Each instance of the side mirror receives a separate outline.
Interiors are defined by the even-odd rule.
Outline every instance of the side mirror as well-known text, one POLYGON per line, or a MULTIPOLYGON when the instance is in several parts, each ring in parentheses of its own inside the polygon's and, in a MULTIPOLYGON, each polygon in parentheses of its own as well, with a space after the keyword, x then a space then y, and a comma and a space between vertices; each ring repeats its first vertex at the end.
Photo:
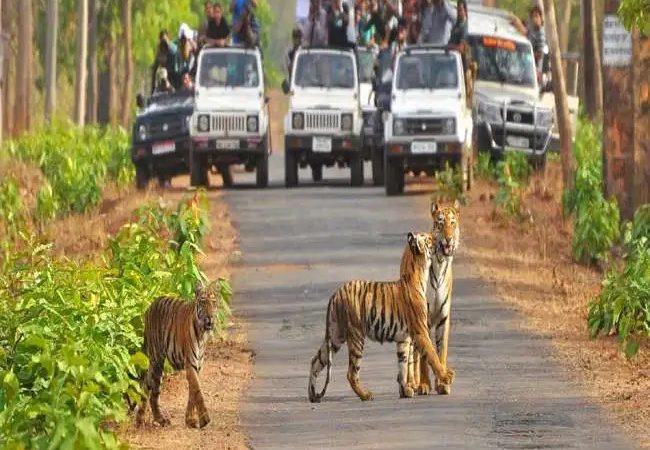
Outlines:
POLYGON ((288 81, 286 80, 288 79, 284 79, 282 82, 282 90, 285 95, 289 94, 290 90, 290 86, 288 81))
POLYGON ((144 96, 140 93, 138 93, 136 97, 136 104, 138 108, 143 108, 145 107, 145 103, 144 96))

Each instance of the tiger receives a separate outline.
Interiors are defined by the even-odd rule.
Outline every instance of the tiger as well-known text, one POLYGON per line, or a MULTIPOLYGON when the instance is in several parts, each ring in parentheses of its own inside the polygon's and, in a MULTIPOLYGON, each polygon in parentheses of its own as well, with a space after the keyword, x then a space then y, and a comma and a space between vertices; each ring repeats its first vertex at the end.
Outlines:
POLYGON ((188 401, 185 417, 186 425, 193 428, 206 426, 210 421, 198 378, 201 368, 207 341, 215 325, 220 296, 217 281, 206 285, 199 283, 196 288, 194 300, 189 302, 175 297, 161 297, 156 299, 145 312, 144 323, 144 339, 143 350, 149 359, 149 367, 142 380, 142 386, 145 394, 136 414, 136 426, 142 425, 147 407, 147 397, 149 397, 154 421, 163 427, 171 424, 166 414, 162 411, 159 403, 161 379, 166 358, 175 370, 185 370, 188 383, 188 401), (198 422, 194 413, 198 412, 198 422))
MULTIPOLYGON (((435 240, 429 279, 434 294, 433 299, 428 302, 428 323, 429 333, 435 327, 435 344, 443 366, 447 364, 452 290, 452 262, 459 243, 460 235, 460 204, 456 200, 452 206, 443 206, 438 203, 431 204, 431 214, 433 222, 432 235, 435 240)), ((429 395, 432 387, 428 367, 421 362, 422 357, 412 345, 410 355, 413 359, 413 372, 409 372, 409 381, 412 386, 416 386, 419 395, 429 395)), ((451 391, 451 385, 441 378, 436 378, 435 389, 438 394, 449 395, 451 391)))
POLYGON ((426 295, 433 242, 431 234, 409 232, 400 267, 400 280, 391 282, 349 281, 339 287, 330 298, 327 307, 325 337, 311 363, 308 391, 309 402, 321 402, 330 381, 333 355, 347 342, 349 360, 347 378, 352 389, 362 401, 373 400, 373 393, 361 387, 359 375, 364 345, 366 337, 379 343, 396 342, 397 346, 399 397, 414 397, 414 387, 407 384, 409 350, 412 344, 423 352, 438 378, 451 385, 455 371, 442 365, 428 333, 426 295), (317 376, 327 366, 326 379, 322 391, 317 394, 315 385, 317 376))

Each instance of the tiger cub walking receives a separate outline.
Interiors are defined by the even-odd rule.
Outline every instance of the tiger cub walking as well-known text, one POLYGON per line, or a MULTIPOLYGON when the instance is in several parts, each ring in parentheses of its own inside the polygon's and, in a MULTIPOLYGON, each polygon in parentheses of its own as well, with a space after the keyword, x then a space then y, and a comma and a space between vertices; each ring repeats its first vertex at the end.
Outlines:
MULTIPOLYGON (((452 262, 459 243, 460 234, 459 223, 460 213, 458 200, 451 206, 442 206, 438 203, 432 204, 431 213, 433 222, 432 235, 435 242, 429 280, 434 294, 432 299, 429 303, 428 324, 429 331, 434 328, 436 348, 440 356, 441 363, 444 367, 447 362, 449 334, 450 329, 452 292, 452 262)), ((428 367, 421 361, 421 357, 417 351, 413 351, 414 356, 413 375, 409 380, 412 385, 417 387, 419 394, 425 395, 431 392, 432 387, 428 367)), ((443 380, 436 378, 435 389, 438 394, 450 395, 451 385, 443 380)))
POLYGON ((403 253, 399 280, 391 282, 351 281, 339 287, 330 298, 327 309, 325 339, 312 361, 308 389, 308 394, 310 402, 319 402, 324 395, 330 380, 333 354, 347 341, 349 362, 347 378, 352 388, 361 400, 372 400, 373 394, 361 387, 359 375, 364 345, 366 337, 379 342, 397 342, 399 392, 401 397, 413 397, 414 388, 407 384, 409 350, 412 342, 426 357, 438 378, 451 385, 455 373, 441 363, 429 336, 427 324, 427 308, 426 295, 433 242, 431 235, 427 233, 407 233, 408 244, 403 253), (328 370, 322 392, 317 393, 315 387, 316 379, 325 366, 328 370))
MULTIPOLYGON (((198 373, 201 368, 206 343, 215 321, 214 317, 218 307, 219 293, 218 284, 214 282, 207 286, 200 285, 196 288, 194 301, 190 302, 175 298, 163 297, 156 299, 145 312, 144 351, 149 359, 149 366, 142 383, 146 396, 149 396, 154 421, 163 426, 169 425, 170 421, 160 408, 159 400, 161 380, 165 359, 169 360, 175 370, 186 370, 188 385, 188 401, 185 419, 187 426, 197 428, 196 411, 198 415, 198 424, 202 429, 210 420, 199 384, 198 373)), ((145 397, 137 410, 136 425, 142 425, 147 406, 147 398, 145 397)))

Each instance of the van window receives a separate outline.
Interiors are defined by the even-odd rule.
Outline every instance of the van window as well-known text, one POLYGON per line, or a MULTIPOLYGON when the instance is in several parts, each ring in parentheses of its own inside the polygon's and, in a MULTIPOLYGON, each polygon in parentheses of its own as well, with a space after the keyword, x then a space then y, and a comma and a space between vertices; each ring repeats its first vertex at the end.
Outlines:
POLYGON ((217 53, 219 52, 205 52, 202 57, 197 84, 203 87, 223 87, 227 86, 238 87, 258 87, 260 82, 257 67, 257 61, 255 56, 250 54, 229 52, 217 53))
POLYGON ((489 36, 471 36, 469 40, 472 51, 472 56, 478 65, 477 80, 500 82, 530 87, 536 87, 536 73, 533 52, 530 44, 489 36))
POLYGON ((338 88, 351 89, 356 86, 355 82, 354 61, 351 55, 341 54, 329 54, 306 52, 300 54, 297 60, 295 74, 294 82, 296 86, 304 88, 312 87, 323 88, 338 88))
POLYGON ((450 54, 424 53, 416 53, 414 54, 405 54, 400 57, 397 69, 397 89, 403 90, 416 89, 454 89, 458 87, 459 78, 456 58, 450 54))

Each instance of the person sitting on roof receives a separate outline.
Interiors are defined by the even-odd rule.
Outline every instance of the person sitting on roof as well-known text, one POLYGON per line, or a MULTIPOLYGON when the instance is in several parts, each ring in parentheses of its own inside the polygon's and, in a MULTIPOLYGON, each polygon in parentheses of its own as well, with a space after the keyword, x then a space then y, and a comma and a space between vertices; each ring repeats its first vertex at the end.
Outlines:
POLYGON ((257 6, 257 0, 232 0, 231 5, 232 19, 233 23, 232 30, 232 44, 243 44, 249 47, 253 47, 258 45, 259 37, 259 24, 254 14, 254 10, 257 6))
POLYGON ((511 16, 511 22, 513 26, 531 42, 533 49, 536 65, 538 72, 541 72, 542 68, 542 64, 544 57, 544 52, 546 45, 546 40, 544 28, 544 21, 542 11, 540 7, 536 5, 531 8, 529 16, 530 18, 530 25, 528 26, 524 25, 520 19, 514 15, 511 16))
POLYGON ((349 8, 347 4, 342 4, 340 0, 333 0, 333 1, 327 13, 328 33, 328 41, 330 46, 335 47, 348 47, 347 30, 349 22, 349 8))
POLYGON ((157 68, 156 76, 156 80, 157 80, 154 92, 154 94, 167 94, 174 93, 174 89, 169 79, 167 69, 163 67, 157 68))
POLYGON ((159 39, 154 62, 151 69, 151 84, 152 94, 156 87, 158 79, 157 76, 159 68, 165 68, 168 77, 172 78, 176 76, 176 55, 178 50, 176 44, 170 40, 166 30, 161 30, 159 34, 159 39))
POLYGON ((446 0, 425 0, 421 8, 421 27, 418 42, 424 44, 444 45, 448 42, 450 35, 450 27, 456 22, 456 18, 452 8, 447 4, 446 0))
POLYGON ((204 39, 204 43, 211 46, 224 47, 228 45, 230 34, 230 27, 226 19, 223 15, 223 7, 219 4, 213 4, 211 11, 211 16, 207 22, 206 33, 204 39))
POLYGON ((175 69, 179 75, 176 80, 172 79, 171 81, 177 89, 181 87, 182 81, 181 79, 184 72, 188 72, 194 74, 196 70, 196 49, 195 32, 189 28, 187 24, 183 23, 179 30, 179 38, 175 43, 178 50, 176 54, 175 69))
POLYGON ((328 43, 328 37, 327 16, 325 10, 322 8, 320 0, 310 0, 309 12, 308 16, 304 22, 302 28, 302 45, 306 47, 326 46, 328 43))
POLYGON ((287 72, 291 78, 291 76, 294 58, 297 51, 301 44, 302 38, 302 33, 299 27, 295 27, 292 32, 292 46, 287 52, 286 62, 287 68, 287 72))

